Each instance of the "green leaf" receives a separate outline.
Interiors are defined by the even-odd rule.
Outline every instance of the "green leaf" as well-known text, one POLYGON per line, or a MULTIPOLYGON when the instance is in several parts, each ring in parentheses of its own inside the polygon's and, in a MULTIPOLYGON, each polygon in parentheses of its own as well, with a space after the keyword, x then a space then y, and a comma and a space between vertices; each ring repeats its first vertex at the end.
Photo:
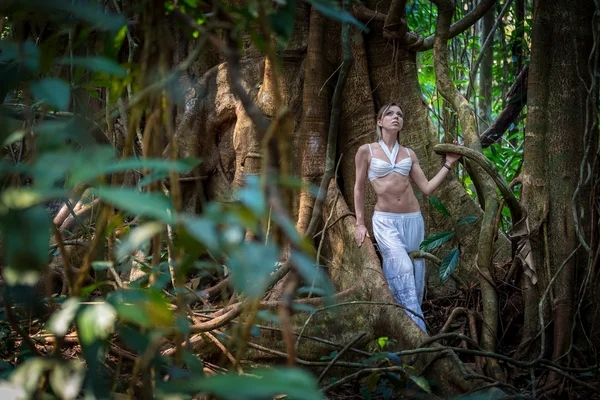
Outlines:
POLYGON ((212 221, 206 218, 202 218, 187 214, 182 214, 179 218, 180 222, 182 223, 190 236, 206 246, 209 250, 218 251, 219 247, 219 236, 217 230, 216 224, 212 221))
POLYGON ((169 172, 167 171, 154 171, 147 175, 139 181, 137 185, 138 189, 140 189, 150 184, 151 183, 162 180, 169 177, 169 172))
POLYGON ((55 109, 61 111, 66 111, 70 103, 70 88, 69 84, 62 80, 51 78, 44 78, 39 81, 35 82, 30 85, 30 89, 34 97, 55 109))
POLYGON ((415 382, 417 386, 423 390, 428 393, 431 393, 431 388, 426 378, 422 376, 417 376, 411 375, 410 378, 413 382, 415 382))
POLYGON ((3 398, 7 399, 20 400, 25 400, 31 398, 27 393, 24 388, 21 384, 13 383, 4 380, 0 380, 0 394, 3 398))
POLYGON ((275 266, 279 258, 279 250, 276 245, 271 244, 251 243, 243 242, 229 253, 229 259, 227 264, 231 271, 232 283, 238 292, 242 292, 251 297, 257 297, 263 295, 267 287, 271 273, 275 270, 275 266))
POLYGON ((118 247, 116 251, 116 256, 118 260, 129 254, 134 250, 139 248, 144 243, 150 240, 154 236, 164 230, 164 224, 157 222, 149 222, 133 229, 131 231, 124 239, 118 247))
POLYGON ((18 129, 9 134, 6 138, 2 144, 2 146, 9 146, 25 137, 27 133, 27 131, 23 129, 18 129))
POLYGON ((20 210, 10 210, 0 218, 0 230, 2 234, 4 255, 3 264, 3 273, 5 281, 8 285, 25 285, 32 286, 36 284, 42 271, 47 267, 48 259, 48 245, 50 238, 50 220, 46 209, 41 206, 20 210))
POLYGON ((438 247, 445 243, 452 238, 455 234, 455 232, 448 231, 446 232, 441 232, 426 238, 423 241, 420 245, 420 250, 425 251, 429 251, 438 247))
POLYGON ((113 262, 111 261, 95 261, 91 263, 92 268, 97 271, 107 270, 108 269, 113 267, 113 262))
POLYGON ((0 196, 1 201, 4 206, 14 209, 23 209, 46 202, 49 200, 59 198, 67 198, 67 192, 59 189, 27 187, 20 188, 12 187, 5 190, 0 196))
POLYGON ((295 400, 322 400, 323 396, 313 376, 308 372, 298 368, 280 368, 276 369, 254 370, 249 372, 253 375, 237 375, 231 374, 214 376, 201 379, 189 379, 160 384, 163 390, 176 393, 194 393, 198 391, 215 395, 225 399, 239 400, 244 399, 266 399, 278 395, 284 394, 295 400))
POLYGON ((284 5, 278 8, 274 14, 270 16, 270 20, 272 28, 279 37, 283 43, 287 43, 293 32, 296 14, 296 0, 286 0, 284 5))
POLYGON ((332 0, 306 0, 311 4, 320 12, 327 17, 333 20, 352 24, 359 29, 365 29, 365 33, 369 30, 361 23, 357 20, 348 12, 342 10, 337 2, 332 0))
POLYGON ((60 65, 71 65, 89 70, 93 72, 97 72, 106 73, 110 75, 115 75, 119 77, 125 77, 127 74, 126 70, 121 67, 118 63, 108 58, 97 56, 90 56, 86 57, 64 57, 56 59, 56 63, 60 65))
MULTIPOLYGON (((34 357, 29 359, 22 364, 15 370, 11 374, 9 379, 11 383, 19 387, 26 392, 29 396, 22 398, 33 398, 33 394, 37 391, 40 380, 45 372, 52 368, 56 361, 53 359, 46 357, 34 357)), ((2 397, 6 399, 11 397, 2 397)))
POLYGON ((437 211, 446 216, 451 216, 450 212, 447 209, 440 201, 439 199, 430 196, 429 199, 430 204, 432 204, 437 211))
POLYGON ((78 336, 82 345, 88 345, 107 339, 113 333, 117 315, 117 310, 110 304, 106 302, 101 304, 86 305, 77 317, 78 336))
POLYGON ((13 61, 22 62, 25 67, 32 73, 38 73, 40 66, 40 52, 37 46, 31 41, 26 41, 22 43, 19 43, 7 40, 0 40, 0 62, 9 62, 13 61))
POLYGON ((98 196, 103 200, 133 215, 137 215, 156 219, 164 222, 168 224, 175 224, 175 214, 170 199, 162 193, 143 193, 134 189, 107 187, 98 187, 95 191, 98 196))
POLYGON ((71 323, 74 319, 80 306, 79 300, 74 298, 70 298, 62 304, 62 308, 58 311, 53 314, 52 315, 48 323, 48 331, 60 337, 66 335, 70 327, 71 323))
POLYGON ((379 337, 377 340, 378 345, 383 349, 388 341, 390 339, 387 337, 379 337))
POLYGON ((136 289, 132 290, 124 290, 111 293, 107 298, 107 302, 113 305, 117 312, 119 319, 139 325, 146 328, 166 327, 171 326, 174 322, 174 313, 169 309, 170 304, 163 296, 161 292, 157 290, 145 289, 136 289))
MULTIPOLYGON (((98 129, 94 122, 78 116, 45 121, 34 126, 34 130, 38 135, 36 146, 42 154, 50 150, 54 151, 61 148, 64 148, 66 143, 76 142, 86 147, 83 151, 87 154, 83 156, 76 154, 70 149, 71 157, 84 157, 88 160, 90 156, 95 156, 95 152, 100 151, 104 148, 111 148, 108 146, 97 146, 95 138, 91 135, 92 131, 98 129)), ((111 155, 115 151, 111 149, 111 155)))
POLYGON ((336 357, 339 353, 339 351, 337 350, 333 350, 329 355, 325 356, 322 356, 318 359, 321 361, 326 361, 331 360, 336 357))
POLYGON ((235 193, 240 201, 253 212, 256 216, 264 215, 267 209, 267 202, 264 194, 261 189, 258 176, 248 176, 246 179, 246 185, 235 193))
POLYGON ((443 260, 439 270, 440 278, 442 282, 446 280, 454 271, 459 261, 460 252, 458 248, 454 248, 443 260))
POLYGON ((58 396, 61 399, 67 400, 76 399, 81 389, 85 375, 85 368, 82 362, 76 361, 68 361, 66 362, 60 362, 55 365, 50 372, 49 378, 52 389, 58 396))
MULTIPOLYGON (((67 174, 80 168, 85 168, 86 163, 94 165, 101 162, 109 162, 112 158, 114 150, 108 147, 94 147, 79 151, 75 151, 66 148, 55 151, 47 151, 41 154, 34 165, 21 167, 21 172, 27 174, 33 178, 36 189, 43 190, 43 194, 47 192, 60 180, 63 180, 67 174)), ((42 133, 38 138, 42 139, 42 133)))
POLYGON ((174 171, 180 173, 186 172, 197 166, 201 161, 196 158, 191 158, 174 161, 159 159, 144 159, 130 158, 122 160, 108 162, 104 157, 89 160, 87 163, 72 171, 69 180, 69 184, 73 186, 82 183, 88 182, 100 176, 124 171, 133 170, 151 169, 155 171, 165 171, 163 172, 174 171))
POLYGON ((459 226, 475 222, 476 220, 477 222, 478 217, 474 216, 468 216, 458 221, 456 225, 459 226))
POLYGON ((328 278, 314 261, 314 260, 302 253, 292 249, 291 256, 292 260, 298 271, 304 280, 312 285, 322 289, 325 293, 326 296, 331 296, 334 294, 334 290, 333 286, 328 278))
POLYGON ((53 1, 41 0, 28 0, 27 3, 28 8, 50 11, 59 11, 70 14, 78 19, 88 23, 98 30, 109 31, 115 33, 119 31, 126 23, 124 16, 119 14, 109 13, 104 12, 104 7, 98 7, 95 3, 84 0, 57 0, 53 1))

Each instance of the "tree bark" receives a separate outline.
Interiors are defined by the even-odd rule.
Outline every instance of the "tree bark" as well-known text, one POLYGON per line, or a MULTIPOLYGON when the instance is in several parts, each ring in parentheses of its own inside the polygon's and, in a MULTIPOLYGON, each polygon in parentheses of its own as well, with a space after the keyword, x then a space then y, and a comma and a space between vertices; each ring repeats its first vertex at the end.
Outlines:
MULTIPOLYGON (((490 123, 490 119, 492 103, 492 70, 494 59, 493 55, 494 45, 489 45, 485 50, 479 69, 479 86, 478 90, 479 94, 478 103, 478 110, 480 118, 486 123, 481 125, 480 126, 480 132, 490 123)), ((482 46, 491 31, 495 21, 495 9, 493 6, 484 16, 481 21, 480 42, 482 46)))
MULTIPOLYGON (((591 1, 579 1, 566 8, 557 0, 538 3, 534 10, 531 59, 528 92, 528 116, 524 146, 523 201, 528 211, 534 261, 543 279, 534 287, 527 281, 524 286, 525 308, 525 327, 521 351, 526 352, 525 346, 542 330, 538 312, 541 308, 544 325, 548 323, 547 310, 551 308, 553 319, 553 360, 564 362, 563 357, 570 351, 573 339, 572 329, 576 312, 575 301, 578 290, 575 275, 578 265, 587 265, 587 253, 577 250, 581 244, 577 237, 574 217, 571 211, 573 194, 579 184, 579 172, 587 145, 594 149, 596 144, 588 140, 584 143, 585 135, 596 130, 585 117, 588 105, 586 85, 590 85, 590 77, 586 68, 592 47, 592 18, 594 7, 591 1), (548 292, 543 306, 537 307, 544 292, 548 292), (553 286, 547 285, 556 276, 553 286)), ((583 198, 578 204, 583 207, 586 215, 591 215, 588 203, 583 198)), ((542 350, 529 355, 544 355, 544 350, 551 351, 542 341, 542 350)), ((597 100, 597 92, 592 95, 597 100)))

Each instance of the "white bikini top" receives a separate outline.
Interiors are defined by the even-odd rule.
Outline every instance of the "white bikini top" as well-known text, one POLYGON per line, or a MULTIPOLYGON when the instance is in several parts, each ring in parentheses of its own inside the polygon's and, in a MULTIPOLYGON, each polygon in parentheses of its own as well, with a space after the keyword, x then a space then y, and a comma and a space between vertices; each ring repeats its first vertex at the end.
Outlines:
POLYGON ((406 149, 408 157, 402 159, 398 163, 394 164, 399 150, 399 144, 396 142, 391 153, 383 141, 379 141, 380 145, 390 162, 373 157, 372 149, 370 144, 368 144, 371 156, 371 160, 368 172, 368 177, 370 181, 372 181, 378 178, 383 177, 393 172, 396 172, 407 177, 409 175, 412 165, 412 161, 409 150, 406 149))

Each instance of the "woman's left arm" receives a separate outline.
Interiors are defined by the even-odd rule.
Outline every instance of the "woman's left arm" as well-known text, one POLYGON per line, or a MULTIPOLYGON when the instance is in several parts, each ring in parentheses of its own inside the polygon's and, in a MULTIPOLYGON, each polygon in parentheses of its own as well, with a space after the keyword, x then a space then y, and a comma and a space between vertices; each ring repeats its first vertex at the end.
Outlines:
POLYGON ((418 158, 415 153, 411 151, 412 167, 410 173, 410 177, 423 194, 427 196, 431 196, 444 180, 452 167, 458 160, 461 156, 457 154, 450 153, 446 154, 446 158, 444 166, 441 169, 431 180, 427 180, 427 179, 419 164, 418 158), (446 165, 451 167, 447 169, 446 165))

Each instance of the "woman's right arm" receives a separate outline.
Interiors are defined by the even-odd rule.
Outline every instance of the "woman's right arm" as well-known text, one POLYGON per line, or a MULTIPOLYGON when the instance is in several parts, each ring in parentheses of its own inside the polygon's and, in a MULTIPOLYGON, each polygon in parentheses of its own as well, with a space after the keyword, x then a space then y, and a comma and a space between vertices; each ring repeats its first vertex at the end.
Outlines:
POLYGON ((355 158, 356 173, 354 191, 354 197, 356 221, 356 231, 355 235, 357 246, 361 246, 366 236, 369 236, 364 222, 365 178, 368 167, 368 155, 369 157, 368 145, 365 144, 360 147, 357 152, 355 158))

